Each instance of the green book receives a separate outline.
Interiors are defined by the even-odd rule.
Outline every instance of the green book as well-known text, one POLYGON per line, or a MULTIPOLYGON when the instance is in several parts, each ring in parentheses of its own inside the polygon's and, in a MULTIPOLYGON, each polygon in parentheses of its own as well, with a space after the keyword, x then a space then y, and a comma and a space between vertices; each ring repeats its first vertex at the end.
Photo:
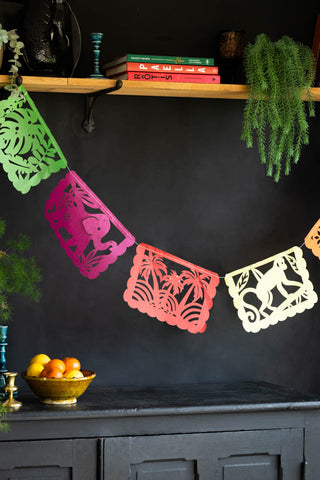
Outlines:
POLYGON ((136 62, 153 63, 176 64, 201 65, 214 66, 214 58, 188 57, 170 56, 148 55, 127 54, 105 63, 102 67, 104 70, 113 66, 121 64, 127 62, 136 62))

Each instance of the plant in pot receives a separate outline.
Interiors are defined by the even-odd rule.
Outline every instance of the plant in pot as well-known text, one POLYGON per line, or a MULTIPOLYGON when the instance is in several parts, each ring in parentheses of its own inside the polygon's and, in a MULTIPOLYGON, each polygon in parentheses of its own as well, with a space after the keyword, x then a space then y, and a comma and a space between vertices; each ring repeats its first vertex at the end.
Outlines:
POLYGON ((308 118, 315 115, 314 105, 310 91, 315 75, 315 62, 310 48, 299 43, 286 36, 273 43, 264 33, 257 36, 254 44, 250 44, 246 47, 244 57, 244 66, 249 88, 249 97, 246 103, 241 137, 246 143, 247 147, 252 147, 254 134, 256 133, 259 153, 262 164, 266 165, 266 176, 273 176, 274 180, 278 182, 283 169, 286 176, 290 173, 291 163, 296 164, 300 157, 302 146, 309 143, 308 118))
MULTIPOLYGON (((17 294, 22 295, 35 301, 39 301, 40 293, 38 285, 41 279, 40 271, 34 258, 25 255, 30 246, 30 240, 26 235, 20 234, 17 239, 5 241, 4 247, 0 246, 0 400, 5 397, 5 393, 2 388, 6 385, 3 373, 7 371, 6 366, 5 350, 7 334, 8 323, 12 315, 12 309, 8 299, 12 295, 17 294)), ((0 218, 0 240, 4 236, 6 228, 6 224, 4 220, 0 218)), ((1 414, 4 411, 0 409, 0 427, 1 425, 1 414)))

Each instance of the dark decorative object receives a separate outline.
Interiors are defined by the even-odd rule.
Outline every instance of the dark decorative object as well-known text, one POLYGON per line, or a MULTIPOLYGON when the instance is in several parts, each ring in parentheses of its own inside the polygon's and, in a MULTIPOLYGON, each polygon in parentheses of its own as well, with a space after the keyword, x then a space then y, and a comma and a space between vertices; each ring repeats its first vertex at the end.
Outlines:
POLYGON ((223 83, 242 83, 244 78, 242 71, 242 60, 245 46, 244 35, 244 31, 225 31, 220 33, 220 44, 219 49, 221 74, 223 83))
POLYGON ((25 62, 29 72, 38 75, 72 76, 79 60, 81 47, 81 35, 79 25, 73 12, 69 4, 66 0, 27 0, 24 19, 22 23, 21 34, 22 39, 25 45, 25 62))
POLYGON ((100 46, 102 41, 103 33, 91 33, 91 42, 92 40, 94 51, 93 49, 94 59, 94 70, 93 72, 90 76, 90 78, 104 78, 104 77, 100 72, 99 64, 100 52, 100 46))

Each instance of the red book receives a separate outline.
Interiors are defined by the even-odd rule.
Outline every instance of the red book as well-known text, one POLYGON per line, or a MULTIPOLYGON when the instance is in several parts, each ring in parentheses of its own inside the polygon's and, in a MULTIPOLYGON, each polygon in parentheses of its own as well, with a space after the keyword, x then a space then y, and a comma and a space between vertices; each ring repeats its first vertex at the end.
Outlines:
POLYGON ((205 66, 187 65, 173 64, 151 63, 127 62, 122 64, 105 70, 105 76, 110 77, 122 73, 126 73, 132 71, 146 72, 165 73, 183 73, 218 75, 218 66, 205 66))
POLYGON ((175 73, 154 73, 130 72, 125 73, 117 75, 112 78, 129 80, 154 81, 173 82, 194 83, 220 84, 220 75, 198 75, 182 73, 181 74, 175 73))

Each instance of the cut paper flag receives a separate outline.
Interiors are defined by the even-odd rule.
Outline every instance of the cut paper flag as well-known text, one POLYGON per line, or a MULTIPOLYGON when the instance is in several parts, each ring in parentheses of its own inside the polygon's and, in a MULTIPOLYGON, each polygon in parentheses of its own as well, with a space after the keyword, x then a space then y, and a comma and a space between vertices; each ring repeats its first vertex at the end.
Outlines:
POLYGON ((213 304, 212 300, 216 293, 216 287, 219 283, 219 276, 215 273, 197 266, 156 248, 145 244, 138 244, 131 272, 124 295, 124 299, 131 307, 158 319, 159 321, 164 322, 195 334, 204 332, 206 328, 206 322, 209 317, 209 311, 213 304))
POLYGON ((23 86, 19 87, 20 94, 15 98, 11 95, 6 99, 0 101, 0 161, 9 179, 17 190, 24 194, 43 180, 48 178, 52 174, 67 166, 67 162, 60 148, 57 143, 29 95, 23 86))
POLYGON ((313 288, 302 252, 300 247, 292 247, 291 249, 259 262, 226 275, 225 280, 239 316, 243 323, 243 328, 248 332, 256 333, 268 327, 313 307, 317 300, 317 295, 313 288))
POLYGON ((94 279, 130 247, 134 244, 135 239, 113 214, 99 199, 80 178, 74 171, 70 171, 60 182, 50 195, 45 207, 45 215, 65 251, 79 269, 82 275, 94 279))
POLYGON ((312 228, 308 234, 305 239, 305 244, 307 248, 311 249, 314 255, 320 259, 320 218, 315 225, 312 228))

